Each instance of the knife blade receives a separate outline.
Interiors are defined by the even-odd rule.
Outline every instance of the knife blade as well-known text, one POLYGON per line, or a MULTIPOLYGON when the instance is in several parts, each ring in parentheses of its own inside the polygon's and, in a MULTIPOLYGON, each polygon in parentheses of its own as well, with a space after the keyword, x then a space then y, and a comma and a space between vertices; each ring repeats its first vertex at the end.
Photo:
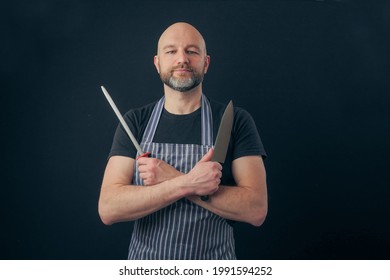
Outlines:
MULTIPOLYGON (((227 106, 222 117, 214 146, 214 153, 211 161, 222 163, 226 162, 225 161, 226 155, 230 139, 234 118, 234 112, 233 103, 234 102, 230 101, 227 106)), ((209 197, 207 194, 206 196, 201 196, 201 200, 207 201, 209 197)))
POLYGON ((106 90, 104 86, 100 86, 105 96, 115 113, 119 120, 129 137, 139 154, 140 155, 136 158, 137 160, 142 157, 149 157, 150 153, 148 152, 144 152, 140 146, 138 142, 132 133, 130 129, 124 119, 123 119, 122 115, 115 104, 107 90, 106 90))
POLYGON ((230 137, 233 124, 234 116, 234 110, 232 101, 230 101, 227 106, 222 117, 221 121, 214 146, 214 154, 212 160, 217 162, 224 163, 226 156, 227 151, 229 142, 230 142, 230 137))

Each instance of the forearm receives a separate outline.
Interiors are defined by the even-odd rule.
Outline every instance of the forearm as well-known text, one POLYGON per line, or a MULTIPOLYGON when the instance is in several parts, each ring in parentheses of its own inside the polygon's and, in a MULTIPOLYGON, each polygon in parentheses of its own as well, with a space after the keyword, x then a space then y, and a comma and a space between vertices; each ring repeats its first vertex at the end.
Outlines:
POLYGON ((99 201, 99 212, 103 222, 109 225, 118 222, 135 220, 157 211, 173 203, 188 194, 182 184, 180 178, 176 178, 151 186, 121 185, 119 184, 107 186, 103 184, 101 192, 101 198, 99 201))
POLYGON ((232 163, 232 172, 236 183, 236 187, 224 186, 220 186, 217 192, 210 196, 209 201, 203 201, 196 197, 191 196, 189 199, 195 203, 224 218, 249 223, 255 226, 260 226, 264 221, 267 214, 268 205, 267 200, 266 174, 262 158, 257 156, 249 156, 236 159, 232 163))
POLYGON ((195 196, 188 197, 188 199, 200 206, 226 219, 249 223, 255 226, 260 226, 264 221, 267 214, 267 195, 265 191, 261 192, 252 188, 248 188, 243 186, 237 186, 233 187, 229 186, 220 186, 218 191, 211 196, 210 196, 208 201, 202 201, 199 197, 195 196))

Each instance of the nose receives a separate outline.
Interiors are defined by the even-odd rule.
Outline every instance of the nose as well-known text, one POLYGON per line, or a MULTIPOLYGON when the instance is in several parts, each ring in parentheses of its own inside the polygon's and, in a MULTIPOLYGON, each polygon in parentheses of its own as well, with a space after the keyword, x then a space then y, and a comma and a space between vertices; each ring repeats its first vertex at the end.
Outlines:
POLYGON ((177 52, 177 64, 188 64, 189 62, 189 60, 186 52, 184 51, 186 50, 181 50, 177 52))

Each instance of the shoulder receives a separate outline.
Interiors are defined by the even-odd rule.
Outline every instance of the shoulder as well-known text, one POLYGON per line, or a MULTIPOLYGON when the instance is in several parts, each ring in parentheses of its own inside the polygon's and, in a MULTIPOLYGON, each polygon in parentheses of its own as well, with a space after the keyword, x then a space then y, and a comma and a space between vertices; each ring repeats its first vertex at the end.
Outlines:
MULTIPOLYGON (((213 117, 215 117, 218 119, 222 118, 222 116, 227 106, 229 101, 225 103, 220 102, 210 99, 209 100, 212 111, 213 117)), ((236 123, 240 123, 243 121, 252 121, 252 117, 248 111, 240 107, 235 107, 233 102, 234 110, 234 122, 236 123)))
MULTIPOLYGON (((126 122, 128 125, 131 131, 137 139, 139 141, 141 141, 143 133, 150 118, 154 107, 157 102, 156 100, 155 102, 145 105, 141 107, 131 109, 127 111, 123 117, 126 122)), ((120 127, 122 126, 117 126, 120 127)))
POLYGON ((148 120, 150 116, 157 101, 150 103, 141 107, 131 109, 126 112, 124 116, 125 120, 130 122, 136 125, 137 124, 141 124, 148 120))

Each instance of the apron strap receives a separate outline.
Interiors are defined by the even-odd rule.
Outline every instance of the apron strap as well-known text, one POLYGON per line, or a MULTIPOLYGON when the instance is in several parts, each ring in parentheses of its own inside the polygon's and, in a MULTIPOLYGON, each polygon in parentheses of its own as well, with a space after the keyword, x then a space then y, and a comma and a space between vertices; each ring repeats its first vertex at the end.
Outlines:
POLYGON ((213 120, 211 108, 210 104, 207 98, 203 93, 202 95, 202 101, 201 120, 202 122, 201 127, 202 131, 201 136, 202 145, 213 146, 213 120))
POLYGON ((164 95, 155 105, 150 118, 146 127, 145 131, 143 135, 142 142, 149 143, 151 143, 154 137, 155 132, 161 115, 164 104, 165 99, 164 95))

